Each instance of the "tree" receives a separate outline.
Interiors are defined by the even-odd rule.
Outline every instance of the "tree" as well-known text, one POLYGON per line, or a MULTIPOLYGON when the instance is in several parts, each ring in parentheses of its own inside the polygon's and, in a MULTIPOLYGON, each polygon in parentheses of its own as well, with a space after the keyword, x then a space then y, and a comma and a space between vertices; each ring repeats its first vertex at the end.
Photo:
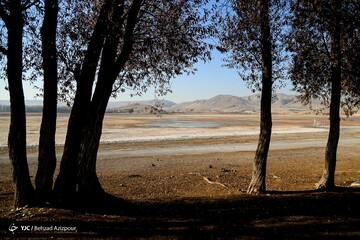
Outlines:
POLYGON ((330 109, 330 127, 328 139, 325 156, 325 168, 322 176, 320 180, 317 184, 317 187, 321 189, 331 189, 335 187, 335 175, 336 159, 338 143, 340 135, 340 113, 341 85, 341 67, 342 63, 341 50, 341 5, 342 5, 340 0, 334 0, 331 7, 333 11, 333 18, 331 21, 332 28, 329 32, 331 45, 331 54, 330 58, 331 64, 331 73, 330 80, 331 86, 330 109))
POLYGON ((11 112, 10 126, 8 138, 9 155, 13 170, 13 180, 15 184, 15 207, 22 207, 31 204, 34 199, 34 190, 30 180, 26 151, 26 121, 24 95, 22 83, 23 63, 23 43, 24 11, 30 7, 33 3, 31 1, 11 0, 7 1, 2 1, 0 4, 0 17, 6 27, 7 33, 7 47, 1 46, 1 53, 6 55, 7 61, 6 74, 7 74, 9 94, 10 94, 11 112))
MULTIPOLYGON (((69 28, 64 28, 65 33, 63 33, 62 38, 65 39, 63 44, 66 46, 71 38, 71 45, 80 48, 79 45, 84 44, 88 40, 86 52, 80 51, 78 55, 73 55, 74 59, 73 68, 69 66, 73 63, 65 57, 65 53, 60 53, 62 59, 64 63, 65 68, 69 68, 72 73, 76 83, 77 90, 75 96, 74 101, 69 119, 63 155, 62 157, 59 174, 56 179, 54 189, 59 199, 64 202, 72 202, 77 190, 77 180, 79 167, 78 164, 78 157, 79 153, 83 128, 83 124, 87 118, 87 110, 89 106, 91 97, 93 82, 94 82, 99 60, 105 37, 107 26, 107 17, 110 12, 110 1, 106 1, 102 6, 100 10, 91 36, 87 38, 77 32, 83 28, 77 27, 68 32, 69 28), (77 45, 76 36, 85 41, 77 45), (73 34, 68 39, 66 32, 73 34), (76 42, 73 45, 72 41, 76 42)), ((64 86, 72 86, 69 79, 64 86)), ((77 4, 73 9, 82 9, 82 5, 77 8, 77 4)), ((63 47, 64 50, 69 48, 63 47)), ((66 69, 65 73, 70 70, 66 69)), ((78 16, 74 12, 74 16, 78 16)), ((86 23, 87 28, 89 23, 86 23)))
POLYGON ((358 16, 360 13, 360 5, 359 1, 346 1, 343 5, 344 10, 343 13, 343 21, 346 22, 346 26, 344 26, 346 30, 346 37, 342 36, 341 42, 343 63, 342 66, 342 99, 341 105, 344 112, 347 116, 351 116, 353 114, 357 112, 360 105, 360 43, 359 45, 360 37, 360 21, 358 16))
POLYGON ((40 197, 45 200, 51 196, 53 185, 53 177, 56 165, 56 146, 55 141, 57 110, 57 59, 56 38, 58 7, 58 0, 45 0, 44 21, 41 29, 42 49, 42 60, 44 80, 43 107, 43 111, 41 127, 40 131, 39 148, 38 167, 36 177, 35 179, 36 189, 40 197))
POLYGON ((102 124, 108 102, 112 92, 112 87, 117 77, 123 68, 133 48, 134 40, 134 34, 139 12, 142 5, 143 0, 134 0, 129 10, 124 33, 118 29, 123 23, 123 16, 124 5, 113 6, 113 12, 111 18, 112 25, 109 24, 109 33, 107 34, 102 53, 97 83, 88 114, 89 120, 84 129, 84 135, 80 146, 79 163, 78 187, 80 195, 86 197, 93 196, 104 193, 96 174, 96 166, 97 152, 99 147, 102 128, 102 124), (120 53, 117 57, 117 49, 121 47, 120 53), (120 46, 120 41, 123 34, 123 42, 120 46))
POLYGON ((266 174, 266 163, 271 139, 272 121, 271 107, 273 86, 273 82, 282 78, 283 71, 282 60, 284 56, 279 39, 281 35, 282 26, 284 26, 284 19, 282 16, 286 10, 286 1, 280 1, 261 0, 257 1, 231 1, 230 8, 226 16, 219 18, 223 29, 220 33, 220 51, 229 51, 230 55, 227 60, 227 66, 239 69, 239 74, 242 79, 246 81, 253 90, 261 90, 260 133, 253 168, 252 178, 248 189, 248 193, 263 193, 266 188, 265 180, 266 174))
MULTIPOLYGON (((291 73, 291 78, 296 89, 301 95, 301 100, 306 103, 311 103, 311 98, 319 98, 324 100, 324 103, 330 105, 330 129, 325 154, 325 167, 321 179, 317 184, 317 188, 327 190, 332 190, 335 186, 335 174, 337 149, 340 133, 340 116, 341 96, 342 92, 354 97, 359 96, 356 85, 359 79, 357 74, 359 70, 354 64, 354 58, 350 55, 357 54, 358 44, 352 42, 357 41, 358 37, 358 27, 355 27, 354 20, 359 13, 356 9, 356 4, 358 9, 358 2, 350 0, 347 1, 337 0, 327 2, 323 1, 298 1, 293 7, 293 21, 289 44, 289 48, 293 53, 293 59, 291 73)), ((357 106, 358 102, 355 99, 347 98, 350 103, 357 106)))
MULTIPOLYGON (((96 174, 96 160, 102 129, 102 124, 107 104, 111 96, 130 88, 139 93, 145 91, 149 85, 156 85, 161 95, 168 90, 168 83, 173 76, 184 73, 189 73, 193 71, 192 66, 197 62, 199 58, 205 60, 209 59, 208 45, 201 41, 207 36, 206 28, 201 25, 202 18, 198 8, 203 1, 170 1, 159 3, 149 0, 122 1, 118 0, 108 0, 100 4, 96 2, 90 8, 98 11, 93 31, 87 43, 87 49, 82 53, 84 57, 74 57, 75 61, 70 65, 75 66, 72 71, 76 80, 76 92, 72 112, 70 117, 64 154, 61 163, 60 172, 56 181, 55 188, 61 199, 72 198, 77 188, 81 196, 90 197, 99 196, 104 192, 96 174), (93 93, 92 89, 96 79, 96 85, 93 93)), ((74 28, 75 33, 83 28, 74 28)))

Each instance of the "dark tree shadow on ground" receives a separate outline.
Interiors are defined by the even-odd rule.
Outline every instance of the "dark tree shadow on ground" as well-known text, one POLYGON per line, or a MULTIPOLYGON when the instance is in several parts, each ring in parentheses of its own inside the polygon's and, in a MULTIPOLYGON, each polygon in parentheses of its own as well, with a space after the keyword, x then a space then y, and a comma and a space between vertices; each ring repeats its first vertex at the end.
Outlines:
MULTIPOLYGON (((308 239, 360 239, 360 189, 338 188, 333 192, 303 191, 290 192, 268 191, 265 195, 259 196, 240 195, 227 198, 209 199, 182 199, 174 201, 126 201, 116 197, 108 195, 96 200, 93 204, 86 206, 80 206, 76 209, 71 210, 75 216, 83 216, 64 220, 49 219, 46 224, 73 226, 77 227, 77 233, 55 235, 55 237, 90 238, 90 237, 134 239, 143 238, 168 239, 308 239)), ((49 237, 45 234, 40 235, 36 237, 49 237)))

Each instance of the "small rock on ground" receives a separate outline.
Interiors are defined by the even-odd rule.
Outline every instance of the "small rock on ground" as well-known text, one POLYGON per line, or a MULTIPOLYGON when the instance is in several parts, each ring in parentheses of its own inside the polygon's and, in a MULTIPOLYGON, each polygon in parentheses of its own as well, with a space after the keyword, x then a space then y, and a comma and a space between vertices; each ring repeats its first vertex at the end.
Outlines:
POLYGON ((352 183, 351 183, 350 187, 360 187, 360 181, 356 181, 352 183))

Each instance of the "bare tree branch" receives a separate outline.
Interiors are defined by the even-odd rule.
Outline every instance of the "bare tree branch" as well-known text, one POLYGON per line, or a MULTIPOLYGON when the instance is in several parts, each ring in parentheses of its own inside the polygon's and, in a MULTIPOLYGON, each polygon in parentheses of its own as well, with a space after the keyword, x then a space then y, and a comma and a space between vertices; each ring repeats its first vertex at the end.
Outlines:
POLYGON ((0 47, 0 53, 4 54, 5 55, 9 54, 8 53, 7 49, 1 46, 0 47))
POLYGON ((3 4, 1 2, 0 5, 0 17, 4 22, 6 25, 9 23, 10 19, 9 20, 9 15, 7 14, 3 4))
POLYGON ((116 61, 115 66, 117 70, 116 76, 117 75, 118 75, 125 63, 127 58, 132 50, 132 47, 134 43, 133 39, 133 35, 135 27, 137 21, 137 17, 141 7, 143 1, 141 0, 135 0, 132 5, 129 12, 129 17, 126 28, 125 33, 124 39, 125 39, 123 46, 123 50, 120 55, 116 61))
POLYGON ((27 1, 26 0, 24 4, 23 2, 22 9, 23 10, 25 10, 30 8, 41 1, 37 0, 33 0, 35 1, 28 0, 27 1))

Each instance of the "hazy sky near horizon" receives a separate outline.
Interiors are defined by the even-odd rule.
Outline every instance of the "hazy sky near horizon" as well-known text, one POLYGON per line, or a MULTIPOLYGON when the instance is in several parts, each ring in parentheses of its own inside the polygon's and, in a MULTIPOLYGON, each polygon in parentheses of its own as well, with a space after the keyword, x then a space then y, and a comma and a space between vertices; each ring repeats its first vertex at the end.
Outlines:
MULTIPOLYGON (((224 63, 223 59, 225 56, 214 49, 212 57, 212 61, 207 63, 198 62, 196 66, 198 70, 194 75, 182 75, 171 80, 171 85, 172 93, 168 93, 166 96, 158 98, 172 101, 177 103, 204 99, 208 99, 220 94, 228 94, 236 96, 245 96, 253 94, 246 86, 245 82, 241 80, 236 70, 222 66, 224 63)), ((137 96, 133 97, 130 96, 131 92, 120 93, 116 99, 112 99, 109 101, 122 101, 145 100, 150 100, 155 98, 155 94, 154 89, 150 89, 140 97, 137 96)), ((30 100, 38 99, 41 100, 41 98, 35 98, 35 94, 39 92, 26 82, 23 82, 24 88, 25 99, 30 100)), ((5 88, 7 85, 7 81, 1 78, 0 83, 0 100, 9 100, 9 92, 5 88)), ((293 94, 290 84, 288 84, 284 89, 280 89, 279 92, 290 94, 293 94)), ((37 84, 41 85, 42 81, 38 81, 37 84)))

